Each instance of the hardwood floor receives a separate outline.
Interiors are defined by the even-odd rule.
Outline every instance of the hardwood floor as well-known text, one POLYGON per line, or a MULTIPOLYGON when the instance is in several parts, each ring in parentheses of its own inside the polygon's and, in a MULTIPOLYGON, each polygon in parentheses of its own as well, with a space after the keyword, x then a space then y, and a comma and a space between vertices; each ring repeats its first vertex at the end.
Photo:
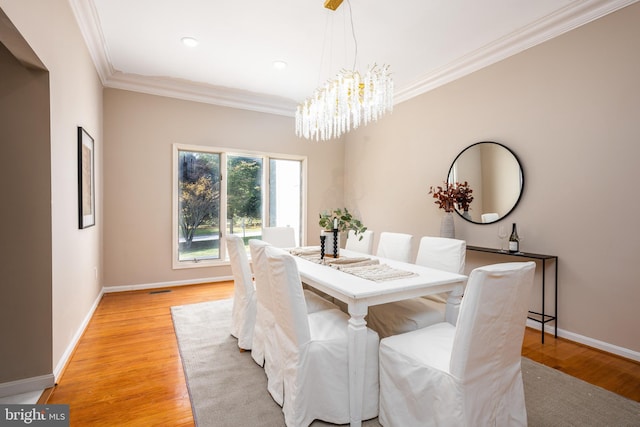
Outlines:
POLYGON ((524 339, 522 355, 530 359, 559 370, 563 372, 631 399, 640 402, 640 363, 601 351, 596 349, 561 338, 556 339, 550 334, 545 334, 545 343, 541 345, 540 331, 527 328, 524 339))
MULTIPOLYGON (((192 426, 193 421, 189 398, 174 332, 170 311, 171 306, 188 304, 231 297, 233 290, 233 282, 176 287, 160 290, 105 294, 56 387, 44 394, 47 403, 62 403, 70 405, 71 426, 151 426, 155 425, 192 426)), ((540 344, 540 331, 527 329, 522 352, 524 356, 640 402, 640 364, 549 335, 545 336, 545 345, 540 344)))
POLYGON ((170 313, 171 306, 188 304, 231 297, 233 289, 233 282, 169 288, 170 292, 144 291, 105 294, 58 383, 46 403, 69 403, 71 426, 112 426, 139 425, 188 426, 193 425, 191 408, 170 313))

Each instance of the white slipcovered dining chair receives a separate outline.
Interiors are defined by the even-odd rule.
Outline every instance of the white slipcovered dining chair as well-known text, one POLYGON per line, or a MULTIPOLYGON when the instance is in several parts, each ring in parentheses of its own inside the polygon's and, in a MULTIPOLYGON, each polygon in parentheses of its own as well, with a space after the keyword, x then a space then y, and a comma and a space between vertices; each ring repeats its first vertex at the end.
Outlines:
MULTIPOLYGON (((368 326, 377 331, 381 339, 386 337, 419 329, 445 320, 455 325, 458 315, 459 307, 447 306, 446 301, 450 293, 443 293, 378 305, 369 307, 367 319, 368 326)), ((416 264, 453 273, 464 274, 466 255, 466 242, 463 240, 439 237, 423 236, 420 241, 416 260, 416 264)))
POLYGON ((291 227, 262 227, 262 240, 269 243, 274 246, 281 248, 292 248, 296 246, 295 235, 295 230, 291 227))
POLYGON ((381 232, 377 248, 376 255, 383 258, 386 258, 404 262, 411 262, 411 255, 413 236, 408 234, 387 232, 381 232))
POLYGON ((373 231, 367 230, 357 235, 355 234, 354 230, 349 230, 348 233, 346 242, 345 249, 350 250, 361 253, 368 254, 372 254, 373 250, 373 239, 374 235, 373 231))
MULTIPOLYGON (((271 244, 257 239, 251 239, 249 243, 255 279, 255 284, 257 299, 256 321, 251 356, 257 364, 264 367, 267 378, 267 389, 277 403, 282 407, 283 401, 283 363, 275 332, 275 314, 276 308, 274 298, 274 292, 270 281, 267 257, 264 249, 271 244)), ((312 312, 337 308, 335 305, 309 290, 304 290, 304 294, 307 312, 312 312)))
POLYGON ((252 346, 256 314, 257 297, 253 283, 251 270, 244 245, 243 239, 235 235, 226 235, 227 246, 234 282, 234 290, 231 325, 231 334, 238 339, 238 345, 241 350, 250 350, 252 346))
MULTIPOLYGON (((337 424, 350 422, 348 348, 348 316, 338 309, 324 310, 308 314, 296 262, 291 255, 277 248, 266 247, 271 282, 274 290, 273 296, 276 303, 276 330, 284 367, 284 398, 283 411, 286 425, 290 427, 307 427, 316 419, 337 424)), ((378 411, 378 335, 368 328, 365 345, 366 357, 364 397, 363 402, 362 419, 376 418, 378 411)))
POLYGON ((267 389, 277 403, 281 406, 283 402, 282 370, 280 352, 277 342, 275 327, 275 320, 273 294, 269 280, 268 265, 265 250, 269 243, 256 239, 251 239, 249 243, 255 279, 257 298, 257 306, 256 323, 253 342, 252 357, 257 364, 264 367, 267 383, 267 389))
MULTIPOLYGON (((466 241, 459 239, 430 236, 424 236, 420 242, 415 264, 459 274, 465 274, 466 256, 466 241)), ((422 297, 426 299, 445 304, 450 293, 443 293, 422 297)), ((459 310, 459 305, 454 312, 447 312, 446 320, 455 326, 459 310)), ((443 305, 438 307, 444 312, 443 305)))
POLYGON ((269 245, 268 243, 257 239, 251 239, 249 242, 251 259, 254 275, 254 281, 257 299, 256 316, 251 355, 255 362, 259 365, 265 367, 265 371, 271 370, 271 363, 266 362, 271 356, 271 347, 275 341, 275 334, 274 329, 275 319, 273 313, 273 303, 271 299, 271 291, 268 279, 267 271, 265 271, 266 261, 260 259, 265 257, 263 248, 269 245))
POLYGON ((535 262, 498 264, 477 268, 470 275, 457 326, 444 322, 411 332, 382 339, 380 345, 380 423, 386 427, 439 426, 473 427, 478 426, 526 426, 527 422, 521 367, 521 351, 535 267, 535 262))
POLYGON ((481 215, 481 219, 482 223, 491 223, 497 221, 499 218, 499 214, 497 213, 486 213, 481 215))

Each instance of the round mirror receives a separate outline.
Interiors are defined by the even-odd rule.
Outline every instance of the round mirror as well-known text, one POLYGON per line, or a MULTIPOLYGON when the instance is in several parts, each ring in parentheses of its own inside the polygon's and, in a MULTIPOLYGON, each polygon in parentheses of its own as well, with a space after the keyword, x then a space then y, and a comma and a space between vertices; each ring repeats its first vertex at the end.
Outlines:
POLYGON ((453 162, 449 171, 447 182, 451 184, 468 182, 468 186, 472 191, 473 200, 469 205, 469 210, 465 211, 455 208, 459 215, 471 222, 481 224, 493 223, 505 217, 515 208, 521 197, 524 185, 524 177, 521 165, 515 154, 505 146, 499 143, 487 141, 473 144, 462 151, 453 162))

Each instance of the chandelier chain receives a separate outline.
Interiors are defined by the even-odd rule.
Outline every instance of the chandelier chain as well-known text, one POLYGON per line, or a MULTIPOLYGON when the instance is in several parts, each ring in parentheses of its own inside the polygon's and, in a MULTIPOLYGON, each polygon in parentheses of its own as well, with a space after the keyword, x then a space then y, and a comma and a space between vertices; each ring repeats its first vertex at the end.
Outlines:
POLYGON ((355 71, 356 69, 357 60, 358 52, 358 45, 356 37, 356 35, 354 27, 352 11, 350 0, 346 0, 349 7, 349 13, 351 26, 351 30, 354 42, 355 49, 354 60, 352 70, 355 71))

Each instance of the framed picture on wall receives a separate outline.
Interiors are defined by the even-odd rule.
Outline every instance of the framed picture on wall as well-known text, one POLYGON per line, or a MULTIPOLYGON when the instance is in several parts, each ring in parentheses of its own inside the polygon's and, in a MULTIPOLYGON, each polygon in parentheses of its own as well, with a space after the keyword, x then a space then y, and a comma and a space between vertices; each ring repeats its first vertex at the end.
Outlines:
POLYGON ((78 195, 79 217, 79 228, 82 229, 95 225, 95 179, 94 156, 94 140, 84 128, 78 126, 78 195))

